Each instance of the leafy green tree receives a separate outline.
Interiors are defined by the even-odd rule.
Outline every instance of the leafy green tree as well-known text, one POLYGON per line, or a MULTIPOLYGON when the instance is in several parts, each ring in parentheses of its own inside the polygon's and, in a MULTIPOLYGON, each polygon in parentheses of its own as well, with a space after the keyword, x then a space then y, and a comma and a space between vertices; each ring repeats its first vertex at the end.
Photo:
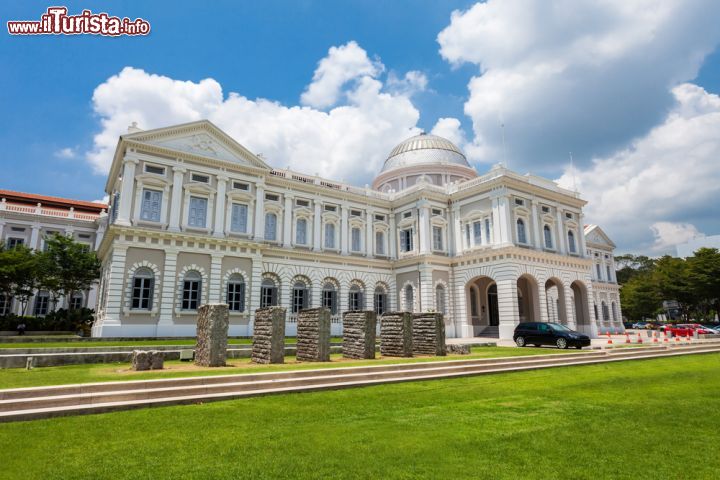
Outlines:
POLYGON ((704 318, 713 318, 715 313, 720 312, 720 250, 713 248, 701 248, 694 253, 694 256, 687 259, 688 269, 688 280, 693 290, 696 294, 698 298, 697 313, 704 318))
POLYGON ((38 253, 38 266, 39 282, 43 288, 51 292, 55 300, 61 296, 70 299, 74 293, 88 290, 100 277, 101 265, 96 253, 88 250, 86 245, 77 242, 72 239, 62 235, 55 234, 47 240, 47 251, 38 253))
POLYGON ((647 256, 627 254, 623 255, 615 256, 615 264, 619 267, 616 271, 616 278, 618 283, 623 285, 636 276, 646 273, 652 272, 654 268, 656 260, 647 256))
POLYGON ((662 299, 652 275, 649 271, 648 273, 637 275, 632 278, 625 283, 620 290, 620 295, 622 307, 624 312, 628 318, 639 320, 646 317, 654 317, 662 309, 662 299))
POLYGON ((4 248, 0 249, 0 285, 1 293, 14 298, 19 301, 22 307, 22 315, 25 315, 27 306, 29 299, 37 288, 39 284, 38 279, 38 258, 33 250, 23 245, 19 245, 13 248, 4 248))
POLYGON ((677 301, 682 318, 687 320, 697 304, 699 297, 690 279, 688 262, 684 259, 680 258, 672 257, 666 255, 662 257, 657 261, 652 275, 658 291, 663 300, 673 300, 677 301))

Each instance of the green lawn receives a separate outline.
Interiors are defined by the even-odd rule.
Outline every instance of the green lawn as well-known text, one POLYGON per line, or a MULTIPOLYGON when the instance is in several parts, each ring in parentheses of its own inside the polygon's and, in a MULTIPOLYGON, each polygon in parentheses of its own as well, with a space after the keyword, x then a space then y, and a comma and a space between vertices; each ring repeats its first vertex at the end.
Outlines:
POLYGON ((689 356, 390 385, 334 391, 271 396, 189 406, 165 407, 80 417, 71 417, 0 425, 0 472, 7 479, 161 479, 357 478, 362 479, 477 479, 560 478, 583 479, 612 478, 641 479, 717 479, 720 459, 716 453, 720 433, 720 353, 689 356))
POLYGON ((471 355, 440 357, 421 357, 408 359, 390 358, 371 360, 343 360, 341 354, 332 354, 330 363, 295 363, 295 357, 291 356, 286 357, 286 363, 281 365, 253 365, 248 358, 228 360, 229 368, 196 368, 190 363, 175 361, 165 362, 166 370, 137 372, 131 371, 129 363, 93 364, 35 368, 29 371, 24 369, 0 369, 0 389, 79 383, 85 383, 109 381, 122 381, 207 375, 220 375, 240 373, 257 373, 282 370, 300 369, 332 368, 393 363, 482 358, 491 358, 529 355, 563 353, 572 354, 573 350, 560 351, 556 349, 545 348, 473 347, 471 355))
MULTIPOLYGON (((8 342, 0 343, 0 349, 13 348, 77 348, 94 347, 98 348, 114 346, 140 346, 144 347, 149 346, 182 345, 194 346, 197 340, 179 339, 177 340, 145 340, 101 341, 47 342, 32 342, 14 343, 8 342)), ((248 345, 252 344, 252 339, 228 339, 229 345, 248 345)), ((287 344, 295 344, 297 339, 293 337, 289 337, 285 339, 287 344)), ((330 342, 342 342, 342 337, 333 337, 330 342)))

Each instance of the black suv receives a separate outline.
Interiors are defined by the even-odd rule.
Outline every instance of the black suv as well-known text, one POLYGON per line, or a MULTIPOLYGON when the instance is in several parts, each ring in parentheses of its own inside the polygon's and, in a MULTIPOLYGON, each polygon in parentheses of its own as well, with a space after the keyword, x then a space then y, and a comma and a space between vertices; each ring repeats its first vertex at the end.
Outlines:
POLYGON ((547 345, 553 345, 561 349, 565 349, 571 346, 580 349, 585 346, 590 346, 591 342, 589 336, 574 331, 563 325, 556 323, 532 322, 527 322, 518 324, 514 332, 513 339, 518 347, 524 347, 531 344, 536 346, 547 345))

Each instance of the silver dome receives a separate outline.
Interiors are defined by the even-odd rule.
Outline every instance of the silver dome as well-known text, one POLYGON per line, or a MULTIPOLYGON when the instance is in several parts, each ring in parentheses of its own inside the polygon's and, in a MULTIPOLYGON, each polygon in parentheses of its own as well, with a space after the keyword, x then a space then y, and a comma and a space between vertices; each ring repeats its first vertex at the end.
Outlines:
POLYGON ((381 172, 384 172, 398 168, 416 165, 427 164, 453 164, 471 168, 464 155, 460 149, 447 139, 435 135, 425 134, 423 133, 407 139, 400 143, 393 149, 385 162, 381 172))

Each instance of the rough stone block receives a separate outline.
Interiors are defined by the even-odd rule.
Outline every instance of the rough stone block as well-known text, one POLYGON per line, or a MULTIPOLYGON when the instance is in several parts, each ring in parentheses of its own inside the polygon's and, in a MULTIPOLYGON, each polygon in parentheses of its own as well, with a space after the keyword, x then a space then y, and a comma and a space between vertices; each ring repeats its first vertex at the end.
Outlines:
POLYGON ((465 344, 446 344, 446 352, 449 354, 469 355, 471 352, 470 346, 465 344))
POLYGON ((442 313, 417 313, 413 315, 413 327, 412 331, 413 341, 413 354, 422 355, 446 356, 444 319, 442 313))
POLYGON ((164 368, 164 353, 161 351, 151 351, 149 352, 151 368, 153 370, 159 370, 164 368))
POLYGON ((380 352, 382 356, 401 357, 412 357, 413 351, 413 329, 412 314, 409 312, 387 312, 381 316, 381 339, 380 352))
POLYGON ((261 364, 280 363, 284 363, 284 353, 286 310, 285 308, 275 306, 258 309, 255 313, 254 329, 251 359, 252 362, 261 364))
POLYGON ((152 369, 152 360, 150 352, 146 351, 134 350, 131 357, 132 369, 136 371, 144 371, 152 369))
POLYGON ((325 362, 330 361, 330 333, 331 317, 330 310, 326 308, 316 308, 312 309, 301 310, 298 315, 297 328, 297 350, 296 357, 298 361, 321 362, 325 362))
POLYGON ((342 350, 344 358, 359 359, 375 359, 376 327, 377 320, 375 312, 371 311, 354 311, 343 313, 343 339, 342 350))
POLYGON ((195 364, 199 366, 208 367, 216 367, 225 366, 226 360, 227 341, 229 324, 229 312, 227 304, 207 304, 200 306, 198 310, 197 333, 197 344, 195 350, 195 364))

